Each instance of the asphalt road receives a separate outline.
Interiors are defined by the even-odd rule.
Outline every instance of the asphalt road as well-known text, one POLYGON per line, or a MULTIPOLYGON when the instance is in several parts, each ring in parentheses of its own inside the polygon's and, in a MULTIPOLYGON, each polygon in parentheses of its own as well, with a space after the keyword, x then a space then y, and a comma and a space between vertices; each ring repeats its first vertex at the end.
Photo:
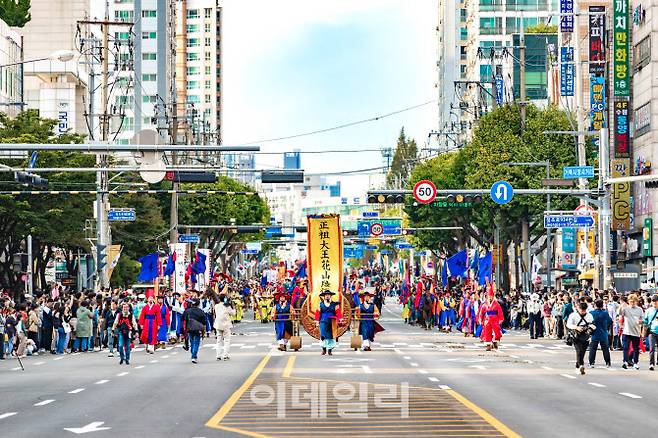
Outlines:
POLYGON ((586 437, 645 436, 658 426, 655 408, 658 404, 658 373, 648 371, 647 354, 642 355, 642 370, 622 370, 620 352, 613 353, 613 369, 591 368, 584 377, 576 373, 573 349, 556 340, 530 340, 526 332, 506 333, 499 352, 486 352, 478 340, 423 330, 401 322, 396 304, 386 305, 381 322, 387 331, 378 334, 372 353, 350 350, 348 336, 343 337, 333 356, 322 356, 314 340, 305 335, 301 351, 283 353, 273 349, 273 325, 247 321, 236 326, 231 361, 216 362, 212 340, 207 340, 201 351, 199 364, 192 364, 188 353, 176 346, 149 356, 142 350, 134 353, 130 366, 118 365, 118 358, 108 358, 106 352, 60 356, 44 355, 24 359, 25 371, 20 370, 15 359, 0 362, 0 435, 13 437, 74 436, 78 432, 91 436, 159 437, 298 436, 515 436, 538 437, 571 436, 586 437))

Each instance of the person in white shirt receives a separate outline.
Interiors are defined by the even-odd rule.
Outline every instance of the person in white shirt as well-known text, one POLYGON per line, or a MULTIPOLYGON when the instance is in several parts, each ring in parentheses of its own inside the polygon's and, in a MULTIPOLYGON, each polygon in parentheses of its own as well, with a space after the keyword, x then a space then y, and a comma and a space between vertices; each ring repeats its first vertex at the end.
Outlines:
POLYGON ((572 331, 573 346, 574 346, 576 353, 576 368, 579 368, 581 374, 585 374, 584 360, 585 354, 587 351, 591 334, 596 327, 593 323, 593 317, 588 311, 588 304, 585 302, 579 302, 575 311, 570 315, 567 321, 567 329, 572 331))
POLYGON ((529 326, 531 339, 536 339, 540 336, 541 332, 542 322, 541 318, 541 314, 543 307, 543 301, 542 303, 539 296, 537 293, 533 293, 527 303, 527 311, 529 319, 529 326))
POLYGON ((230 344, 232 324, 232 317, 237 313, 230 305, 231 302, 229 297, 224 295, 220 299, 221 301, 214 306, 215 317, 213 326, 216 331, 216 360, 228 360, 230 357, 230 344))
POLYGON ((639 369, 639 364, 640 340, 642 333, 642 322, 644 314, 643 309, 638 306, 638 297, 632 293, 628 299, 629 305, 624 307, 619 311, 624 320, 622 335, 623 355, 624 362, 622 368, 626 369, 632 365, 635 369, 639 369), (632 354, 631 350, 632 345, 632 354))

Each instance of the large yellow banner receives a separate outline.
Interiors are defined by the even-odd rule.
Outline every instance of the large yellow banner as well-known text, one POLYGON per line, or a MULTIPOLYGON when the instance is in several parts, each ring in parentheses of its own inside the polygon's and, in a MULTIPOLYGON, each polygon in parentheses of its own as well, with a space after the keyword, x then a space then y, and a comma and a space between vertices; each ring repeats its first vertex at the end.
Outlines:
POLYGON ((307 235, 308 242, 307 247, 308 255, 307 259, 309 284, 309 291, 311 298, 311 312, 315 311, 319 304, 321 291, 328 290, 334 293, 333 301, 339 301, 341 295, 343 278, 343 246, 342 233, 340 225, 340 215, 310 215, 306 218, 308 222, 307 235))

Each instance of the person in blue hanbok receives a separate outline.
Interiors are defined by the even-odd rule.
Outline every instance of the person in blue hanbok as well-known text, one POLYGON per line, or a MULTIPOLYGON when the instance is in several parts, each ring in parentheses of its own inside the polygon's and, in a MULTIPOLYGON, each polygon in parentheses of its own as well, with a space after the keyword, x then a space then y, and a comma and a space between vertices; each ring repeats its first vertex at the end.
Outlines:
POLYGON ((374 340, 375 334, 383 330, 376 321, 380 315, 378 310, 374 303, 374 294, 368 290, 364 290, 361 295, 362 295, 361 303, 359 307, 359 334, 362 338, 362 347, 363 351, 371 351, 371 344, 374 340))
POLYGON ((162 349, 168 340, 168 334, 170 322, 170 311, 168 306, 164 302, 164 298, 161 294, 157 299, 157 303, 160 307, 161 317, 161 324, 158 329, 157 338, 158 343, 162 349))
POLYGON ((318 324, 322 343, 322 355, 332 355, 332 350, 337 346, 338 328, 339 322, 342 322, 342 312, 340 302, 336 302, 332 301, 332 296, 336 294, 328 290, 325 290, 320 293, 321 300, 315 313, 316 324, 318 324))
POLYGON ((291 306, 288 293, 281 291, 275 295, 276 304, 272 312, 271 318, 275 323, 276 340, 280 351, 286 351, 288 342, 293 332, 293 327, 291 319, 291 306))

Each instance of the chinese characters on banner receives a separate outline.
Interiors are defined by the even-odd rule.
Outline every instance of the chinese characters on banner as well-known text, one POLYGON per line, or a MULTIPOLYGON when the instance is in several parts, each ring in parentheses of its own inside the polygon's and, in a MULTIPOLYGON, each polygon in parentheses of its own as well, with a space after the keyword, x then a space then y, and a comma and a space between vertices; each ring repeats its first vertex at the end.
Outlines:
MULTIPOLYGON (((612 229, 613 231, 630 229, 631 221, 630 182, 613 184, 613 190, 611 202, 612 218, 612 229)), ((613 158, 610 163, 611 169, 611 178, 624 177, 629 175, 629 168, 630 160, 622 158, 613 158)))
MULTIPOLYGON (((560 23, 560 32, 573 32, 574 28, 574 15, 568 15, 566 16, 561 16, 560 23)), ((560 14, 573 14, 574 10, 574 0, 560 0, 560 14)))
POLYGON ((575 74, 574 53, 574 47, 560 47, 560 94, 565 97, 574 96, 575 84, 575 74))
POLYGON ((614 96, 628 97, 630 93, 630 70, 629 53, 630 49, 629 32, 629 0, 614 0, 613 31, 613 84, 614 96))
POLYGON ((590 6, 589 9, 590 14, 589 17, 589 71, 591 75, 603 75, 605 72, 605 45, 604 41, 605 35, 605 6, 590 6))
POLYGON ((312 313, 317 309, 320 299, 319 295, 321 291, 328 290, 334 293, 332 297, 333 301, 339 301, 341 296, 343 276, 343 246, 339 215, 307 216, 308 226, 308 243, 307 248, 308 274, 310 286, 311 304, 312 313))

